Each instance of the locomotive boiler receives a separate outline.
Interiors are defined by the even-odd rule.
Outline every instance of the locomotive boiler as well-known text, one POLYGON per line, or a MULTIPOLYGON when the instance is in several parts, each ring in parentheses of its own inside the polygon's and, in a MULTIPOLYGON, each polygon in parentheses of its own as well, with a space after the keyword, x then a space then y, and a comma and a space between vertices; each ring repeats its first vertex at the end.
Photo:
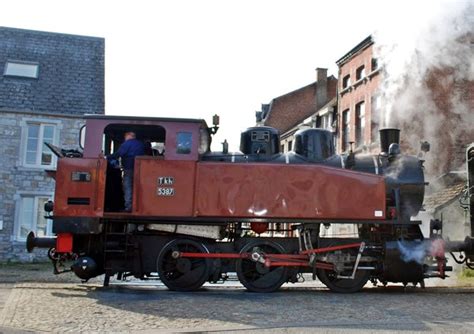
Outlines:
POLYGON ((218 130, 218 119, 211 128, 201 119, 148 118, 88 115, 80 136, 84 143, 81 156, 66 157, 59 148, 51 147, 59 157, 56 172, 50 172, 56 180, 55 198, 45 209, 53 223, 53 237, 38 238, 32 233, 28 236, 27 247, 30 252, 35 247, 47 248, 56 273, 71 270, 83 281, 105 273, 104 285, 108 285, 110 277, 149 279, 159 278, 170 290, 194 291, 207 282, 216 283, 229 279, 229 273, 236 273, 239 280, 249 291, 268 292, 277 290, 284 282, 300 282, 303 273, 311 273, 330 289, 337 292, 356 292, 370 280, 373 284, 393 282, 423 284, 425 277, 445 277, 449 269, 445 255, 445 251, 464 251, 472 261, 472 239, 449 244, 439 237, 440 222, 433 222, 431 238, 424 238, 420 228, 421 221, 411 220, 422 208, 425 184, 422 159, 402 153, 399 144, 400 131, 396 129, 380 129, 381 153, 373 155, 348 153, 336 155, 332 133, 321 129, 306 129, 296 132, 294 150, 287 153, 280 152, 279 132, 271 127, 251 127, 241 133, 240 153, 210 152, 211 136, 218 130), (123 197, 121 185, 121 170, 102 157, 118 150, 126 131, 132 131, 151 148, 145 155, 136 157, 134 167, 133 208, 131 212, 123 212, 123 197), (338 230, 337 226, 349 226, 352 232, 350 236, 324 232, 338 230))

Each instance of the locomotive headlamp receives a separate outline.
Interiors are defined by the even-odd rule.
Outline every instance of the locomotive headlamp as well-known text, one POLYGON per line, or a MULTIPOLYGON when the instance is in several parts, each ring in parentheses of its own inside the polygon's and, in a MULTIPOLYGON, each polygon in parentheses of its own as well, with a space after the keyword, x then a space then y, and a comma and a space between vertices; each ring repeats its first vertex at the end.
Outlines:
POLYGON ((216 113, 213 117, 213 124, 214 126, 218 126, 220 122, 220 118, 216 113))
POLYGON ((430 143, 427 141, 422 141, 420 144, 420 149, 421 151, 426 153, 430 151, 430 143))
POLYGON ((48 213, 52 212, 54 209, 54 205, 52 201, 51 200, 47 201, 44 205, 44 211, 48 213))
POLYGON ((216 113, 213 117, 212 121, 213 123, 213 127, 210 127, 209 130, 210 134, 214 134, 218 132, 220 122, 220 118, 216 113))

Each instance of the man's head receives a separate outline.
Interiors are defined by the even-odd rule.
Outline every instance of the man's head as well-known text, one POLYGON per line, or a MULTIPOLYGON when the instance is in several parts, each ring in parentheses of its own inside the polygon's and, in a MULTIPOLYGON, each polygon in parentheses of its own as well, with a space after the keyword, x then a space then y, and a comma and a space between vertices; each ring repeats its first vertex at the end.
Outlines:
POLYGON ((126 132, 124 136, 125 141, 132 139, 135 139, 136 138, 136 134, 134 132, 130 131, 128 132, 126 132))

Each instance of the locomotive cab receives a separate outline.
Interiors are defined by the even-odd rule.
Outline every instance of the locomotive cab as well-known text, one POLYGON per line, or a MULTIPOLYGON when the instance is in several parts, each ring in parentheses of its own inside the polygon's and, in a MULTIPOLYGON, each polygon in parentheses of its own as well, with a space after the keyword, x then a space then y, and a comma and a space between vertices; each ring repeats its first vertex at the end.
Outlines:
MULTIPOLYGON (((159 125, 132 125, 124 123, 114 123, 106 126, 104 130, 103 141, 103 152, 105 156, 115 153, 124 142, 124 134, 131 131, 135 133, 137 140, 143 142, 145 150, 144 155, 136 158, 145 158, 157 160, 164 159, 166 148, 166 131, 164 127, 159 125)), ((104 212, 117 212, 124 209, 124 196, 122 186, 122 173, 119 160, 109 159, 107 164, 106 177, 105 193, 104 212)), ((180 145, 183 147, 187 144, 181 139, 180 145)))
MULTIPOLYGON (((83 157, 74 159, 59 159, 58 168, 56 179, 57 183, 67 185, 69 191, 65 192, 57 191, 55 197, 55 218, 67 217, 68 221, 84 218, 99 217, 108 212, 120 212, 124 207, 122 185, 122 173, 119 161, 113 160, 106 160, 102 157, 115 153, 124 141, 124 134, 131 131, 135 133, 138 139, 145 144, 145 155, 135 157, 134 174, 134 213, 138 213, 144 205, 139 205, 146 200, 139 198, 144 186, 149 188, 144 195, 150 197, 162 188, 156 182, 161 177, 168 177, 167 170, 173 169, 173 161, 189 161, 190 171, 194 169, 193 165, 198 161, 200 153, 209 151, 210 137, 205 120, 180 120, 160 118, 141 118, 114 116, 103 116, 91 115, 86 117, 86 126, 81 132, 81 138, 84 138, 83 157), (152 171, 151 177, 155 178, 154 182, 140 177, 144 172, 148 174, 148 170, 152 171)), ((192 186, 191 181, 187 187, 192 186)), ((75 223, 79 226, 84 224, 75 223)))

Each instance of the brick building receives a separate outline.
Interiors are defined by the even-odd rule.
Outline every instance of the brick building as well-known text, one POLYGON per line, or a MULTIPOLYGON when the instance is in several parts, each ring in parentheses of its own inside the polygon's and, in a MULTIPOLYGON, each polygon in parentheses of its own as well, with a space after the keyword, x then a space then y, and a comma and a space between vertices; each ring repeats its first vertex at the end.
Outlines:
POLYGON ((353 48, 336 62, 339 68, 338 97, 338 125, 339 123, 338 150, 341 152, 347 151, 350 147, 350 142, 354 142, 354 147, 355 151, 370 150, 374 147, 373 143, 377 141, 376 129, 374 125, 374 119, 375 111, 378 106, 377 90, 380 84, 380 76, 377 61, 373 56, 373 38, 369 36, 353 48))
MULTIPOLYGON (((433 151, 436 155, 428 159, 426 164, 428 173, 434 177, 459 168, 464 162, 466 145, 474 141, 474 133, 469 126, 464 126, 466 122, 472 123, 474 118, 463 108, 474 109, 474 81, 466 80, 467 74, 460 75, 459 68, 433 66, 423 77, 412 78, 420 81, 421 87, 415 87, 421 100, 407 99, 406 93, 417 96, 407 89, 401 93, 399 99, 404 102, 403 109, 396 109, 394 119, 391 125, 402 129, 402 145, 408 153, 417 154, 419 141, 426 140, 431 142, 433 151), (436 133, 430 138, 426 133, 436 133), (410 115, 407 119, 401 116, 410 115), (427 106, 426 100, 432 104, 427 106), (413 139, 408 143, 408 138, 413 139), (406 101, 410 101, 409 107, 406 101)), ((359 151, 378 152, 378 126, 383 109, 379 92, 386 74, 379 66, 374 54, 374 39, 369 35, 335 63, 339 66, 338 99, 338 151, 343 152, 349 150, 349 142, 354 142, 354 150, 359 151)), ((473 36, 465 36, 461 42, 474 45, 473 36)))
POLYGON ((64 148, 78 148, 78 138, 83 114, 104 114, 104 39, 98 38, 0 27, 0 154, 3 160, 0 169, 0 261, 19 260, 32 260, 34 256, 25 252, 25 237, 31 229, 41 236, 51 234, 50 222, 44 218, 43 204, 54 195, 54 181, 45 175, 45 169, 56 169, 56 158, 44 144, 45 141, 64 148))
MULTIPOLYGON (((467 146, 474 141, 474 81, 470 81, 465 78, 458 78, 459 70, 451 67, 432 68, 423 79, 432 101, 435 107, 419 113, 413 112, 411 119, 397 119, 396 126, 402 129, 405 137, 413 136, 417 138, 423 134, 432 133, 432 137, 425 138, 431 143, 432 149, 425 164, 427 172, 430 176, 435 177, 448 173, 454 170, 465 170, 465 154, 467 146), (426 116, 435 116, 429 118, 426 116)), ((474 36, 471 42, 474 53, 474 36)))
POLYGON ((308 85, 273 99, 269 104, 262 104, 262 110, 256 113, 257 124, 274 127, 280 131, 281 147, 281 152, 287 152, 292 150, 294 141, 294 133, 299 129, 303 127, 318 127, 335 130, 333 126, 335 120, 336 102, 336 93, 337 79, 333 76, 327 76, 327 69, 323 68, 316 68, 316 81, 308 85))

